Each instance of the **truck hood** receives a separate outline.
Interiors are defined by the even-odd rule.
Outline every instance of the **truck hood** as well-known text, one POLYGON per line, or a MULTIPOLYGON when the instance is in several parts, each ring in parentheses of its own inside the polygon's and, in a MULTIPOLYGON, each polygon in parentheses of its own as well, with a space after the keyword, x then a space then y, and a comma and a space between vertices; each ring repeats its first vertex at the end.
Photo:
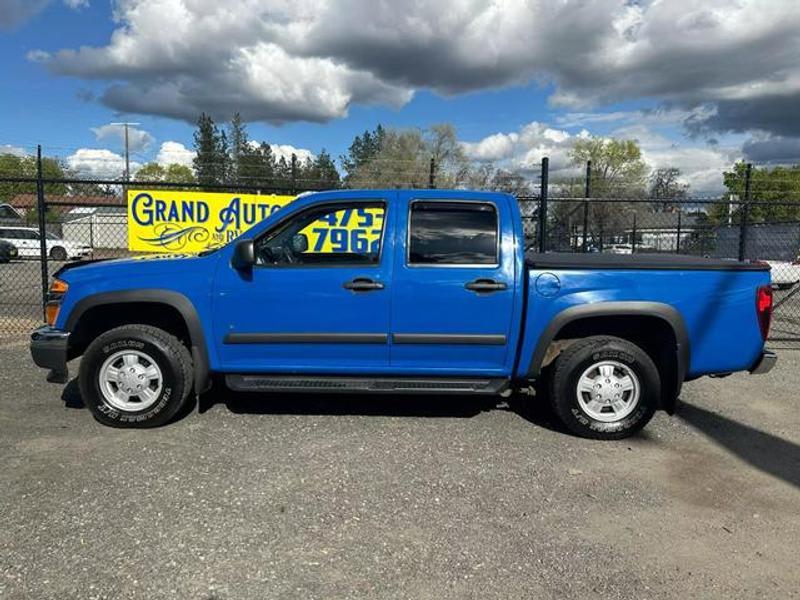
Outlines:
POLYGON ((183 255, 149 255, 118 259, 97 259, 68 263, 55 272, 54 276, 69 283, 85 281, 98 278, 115 277, 132 277, 162 275, 175 272, 186 273, 187 270, 191 271, 197 268, 207 268, 210 260, 214 260, 217 254, 205 255, 207 256, 183 255))

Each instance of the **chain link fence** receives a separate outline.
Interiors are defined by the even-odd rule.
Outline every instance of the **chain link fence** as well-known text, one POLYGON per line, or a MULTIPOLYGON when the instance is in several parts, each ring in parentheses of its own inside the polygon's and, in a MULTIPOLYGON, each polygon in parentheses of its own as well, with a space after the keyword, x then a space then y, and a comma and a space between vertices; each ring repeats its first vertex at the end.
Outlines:
MULTIPOLYGON (((764 260, 771 263, 776 305, 771 338, 787 347, 800 346, 800 200, 790 196, 762 200, 763 190, 752 190, 749 181, 741 181, 742 194, 711 198, 674 197, 670 198, 627 197, 619 190, 594 188, 590 166, 585 177, 550 182, 548 160, 533 174, 534 194, 518 197, 526 240, 526 249, 549 252, 676 253, 739 260, 764 260)), ((42 321, 44 300, 51 275, 66 262, 129 256, 129 223, 125 183, 118 180, 50 179, 43 177, 0 178, 0 338, 26 334, 42 321)), ((313 183, 298 182, 289 189, 256 187, 238 184, 206 185, 176 182, 139 182, 127 184, 137 189, 260 194, 293 194, 313 188, 313 183)), ((432 167, 430 185, 434 184, 432 167)))

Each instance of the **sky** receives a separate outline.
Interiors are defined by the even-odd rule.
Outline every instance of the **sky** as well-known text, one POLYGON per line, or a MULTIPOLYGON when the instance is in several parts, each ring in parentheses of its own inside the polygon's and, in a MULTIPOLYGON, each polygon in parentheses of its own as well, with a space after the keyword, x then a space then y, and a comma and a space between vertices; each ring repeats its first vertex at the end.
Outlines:
POLYGON ((543 156, 549 156, 554 173, 569 172, 569 150, 577 138, 595 136, 637 139, 651 168, 678 167, 696 194, 721 190, 723 171, 739 159, 770 165, 800 161, 800 3, 795 0, 451 0, 447 2, 411 0, 114 0, 0 0, 0 152, 32 153, 40 143, 46 155, 57 156, 82 175, 120 176, 123 166, 122 121, 132 122, 130 142, 133 167, 152 161, 191 164, 193 123, 201 111, 222 122, 238 111, 247 122, 251 138, 267 141, 280 153, 316 154, 324 148, 335 156, 345 152, 353 136, 380 123, 389 127, 424 127, 443 122, 453 123, 470 158, 533 173, 543 156))

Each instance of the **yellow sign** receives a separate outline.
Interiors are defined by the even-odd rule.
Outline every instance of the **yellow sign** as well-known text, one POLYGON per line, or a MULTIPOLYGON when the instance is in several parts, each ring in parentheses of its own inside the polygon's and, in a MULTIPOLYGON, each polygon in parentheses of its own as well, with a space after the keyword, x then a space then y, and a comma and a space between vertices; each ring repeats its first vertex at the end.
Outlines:
MULTIPOLYGON (((226 244, 257 223, 265 219, 284 206, 294 200, 294 196, 261 195, 228 193, 209 193, 192 191, 128 190, 128 245, 130 250, 138 252, 194 253, 226 244)), ((322 253, 339 252, 360 253, 377 251, 383 223, 384 210, 379 208, 340 210, 324 215, 303 230, 309 241, 309 252, 322 253)))

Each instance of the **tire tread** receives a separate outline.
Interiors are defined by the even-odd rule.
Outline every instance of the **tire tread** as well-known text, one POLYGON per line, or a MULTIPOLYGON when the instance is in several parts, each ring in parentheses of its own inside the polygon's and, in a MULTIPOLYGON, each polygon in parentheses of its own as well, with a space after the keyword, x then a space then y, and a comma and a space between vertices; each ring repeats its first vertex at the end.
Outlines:
MULTIPOLYGON (((179 367, 183 381, 180 399, 152 420, 136 423, 136 427, 154 427, 170 421, 185 405, 193 386, 193 364, 191 355, 187 347, 175 336, 157 327, 151 325, 134 323, 119 326, 108 330, 96 338, 85 351, 84 357, 92 353, 93 348, 101 346, 107 342, 109 338, 117 338, 129 336, 137 337, 146 336, 152 337, 166 347, 179 367)), ((92 393, 92 389, 86 389, 88 382, 83 370, 85 364, 82 360, 79 381, 81 393, 84 397, 92 393)), ((126 424, 104 421, 105 425, 123 427, 128 425, 126 424)))
POLYGON ((574 418, 569 412, 568 407, 560 397, 558 391, 562 386, 562 380, 570 376, 573 368, 573 358, 578 354, 588 348, 601 347, 611 343, 632 347, 639 352, 651 363, 657 375, 658 370, 648 355, 639 347, 626 339, 608 335, 597 335, 588 337, 570 344, 555 360, 549 383, 547 396, 554 413, 562 424, 572 432, 582 437, 601 440, 622 439, 631 435, 646 425, 652 414, 634 427, 613 432, 602 432, 582 427, 578 427, 575 423, 574 418))

